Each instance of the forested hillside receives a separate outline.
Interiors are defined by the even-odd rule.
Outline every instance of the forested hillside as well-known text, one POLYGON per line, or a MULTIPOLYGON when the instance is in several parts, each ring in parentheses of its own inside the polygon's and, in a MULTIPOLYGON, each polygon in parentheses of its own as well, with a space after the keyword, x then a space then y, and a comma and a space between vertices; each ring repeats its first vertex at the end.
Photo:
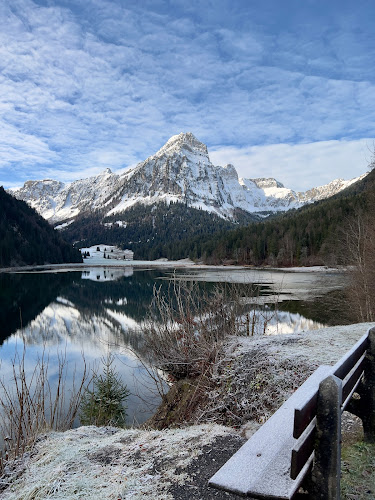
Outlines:
POLYGON ((2 187, 0 187, 0 267, 14 266, 19 265, 72 262, 82 262, 80 252, 75 249, 61 238, 60 234, 51 227, 48 222, 39 215, 24 202, 18 200, 6 193, 2 187))
POLYGON ((339 263, 345 261, 345 232, 350 221, 355 215, 368 210, 373 203, 373 198, 375 190, 375 173, 373 170, 367 177, 337 195, 326 200, 305 206, 298 210, 288 212, 281 216, 259 223, 255 223, 216 235, 212 238, 192 242, 195 247, 194 253, 209 263, 229 262, 241 264, 260 265, 266 264, 283 266, 302 265, 331 264, 339 263))
MULTIPOLYGON (((173 259, 187 257, 189 253, 194 258, 198 257, 190 243, 193 239, 198 241, 208 238, 217 232, 233 228, 233 223, 205 211, 189 207, 181 203, 172 203, 168 204, 161 202, 152 206, 136 205, 123 213, 107 217, 103 221, 103 215, 99 212, 78 217, 62 231, 64 238, 78 246, 89 246, 99 243, 119 245, 134 250, 134 259, 156 259, 162 257, 173 259)), ((252 217, 239 211, 237 215, 238 223, 244 223, 250 221, 252 217)))
POLYGON ((152 206, 137 205, 120 214, 104 218, 100 211, 80 216, 62 231, 64 238, 80 247, 93 245, 98 243, 115 244, 134 250, 134 259, 156 259, 162 257, 177 259, 189 257, 195 260, 202 259, 206 262, 215 264, 223 262, 236 264, 289 266, 296 265, 334 264, 343 261, 341 241, 344 237, 346 225, 354 215, 360 211, 365 211, 375 190, 375 174, 373 170, 367 177, 331 198, 261 221, 258 216, 250 217, 238 211, 236 224, 201 210, 188 207, 181 203, 159 203, 152 206))

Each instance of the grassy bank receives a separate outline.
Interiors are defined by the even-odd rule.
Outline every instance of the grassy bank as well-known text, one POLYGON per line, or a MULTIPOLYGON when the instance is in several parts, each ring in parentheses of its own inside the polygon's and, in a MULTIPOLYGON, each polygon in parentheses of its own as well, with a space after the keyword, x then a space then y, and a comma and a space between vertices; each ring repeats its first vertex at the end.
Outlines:
POLYGON ((367 500, 375 498, 375 444, 365 443, 360 441, 353 444, 344 445, 342 449, 342 468, 341 491, 341 497, 344 499, 367 500))

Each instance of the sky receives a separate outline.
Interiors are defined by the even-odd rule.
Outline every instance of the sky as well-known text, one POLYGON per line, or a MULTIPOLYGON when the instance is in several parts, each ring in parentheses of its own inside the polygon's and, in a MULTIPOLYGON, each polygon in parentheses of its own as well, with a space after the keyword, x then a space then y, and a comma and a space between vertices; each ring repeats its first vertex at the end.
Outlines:
POLYGON ((373 153, 375 140, 375 37, 374 33, 375 3, 370 0, 42 0, 0 0, 0 184, 7 188, 19 186, 29 179, 53 178, 66 182, 98 174, 108 167, 115 171, 122 171, 154 154, 173 135, 189 131, 207 145, 211 161, 218 166, 233 163, 241 177, 274 177, 288 187, 302 191, 338 178, 350 179, 366 172, 373 153))

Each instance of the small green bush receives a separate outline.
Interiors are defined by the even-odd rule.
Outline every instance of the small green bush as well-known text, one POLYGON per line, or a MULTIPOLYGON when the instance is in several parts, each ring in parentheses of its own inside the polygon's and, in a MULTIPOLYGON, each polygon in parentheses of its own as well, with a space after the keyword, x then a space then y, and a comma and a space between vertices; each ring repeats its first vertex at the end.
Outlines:
POLYGON ((80 418, 81 424, 86 425, 106 426, 111 425, 123 428, 126 424, 126 407, 125 402, 129 396, 129 392, 126 385, 122 383, 119 375, 112 366, 114 358, 111 354, 101 360, 104 366, 102 375, 94 374, 92 381, 92 389, 87 387, 82 399, 80 410, 80 418))

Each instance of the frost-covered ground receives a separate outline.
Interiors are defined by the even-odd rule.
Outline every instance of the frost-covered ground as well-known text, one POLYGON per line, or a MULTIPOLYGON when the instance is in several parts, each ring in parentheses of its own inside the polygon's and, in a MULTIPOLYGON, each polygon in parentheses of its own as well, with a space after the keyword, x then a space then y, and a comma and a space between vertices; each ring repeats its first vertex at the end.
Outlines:
MULTIPOLYGON (((83 427, 63 433, 53 433, 41 437, 33 451, 13 467, 9 467, 7 475, 0 480, 0 495, 2 500, 97 499, 109 500, 150 498, 163 500, 176 499, 220 499, 229 498, 228 494, 207 488, 207 481, 244 441, 233 429, 213 424, 202 424, 179 429, 171 429, 163 431, 134 429, 124 430, 108 428, 83 427)), ((332 327, 293 335, 255 338, 234 337, 227 347, 231 362, 231 369, 251 364, 253 360, 252 356, 257 349, 271 364, 276 360, 301 368, 302 372, 296 375, 303 379, 319 365, 336 363, 374 323, 364 323, 353 325, 332 327)), ((258 426, 249 420, 242 428, 242 434, 250 435, 258 426)), ((281 397, 288 398, 287 386, 281 397)))
POLYGON ((63 433, 54 432, 46 436, 41 436, 32 453, 25 460, 22 468, 13 474, 19 477, 13 479, 11 470, 6 480, 12 480, 12 485, 0 494, 2 500, 41 500, 54 499, 64 500, 83 499, 87 500, 154 499, 167 500, 175 498, 229 498, 226 494, 214 490, 203 493, 201 489, 208 490, 207 481, 220 465, 226 461, 241 445, 243 440, 229 429, 215 425, 203 425, 163 431, 127 430, 111 428, 83 427, 63 433), (200 481, 194 481, 194 474, 199 471, 200 481), (176 493, 183 487, 186 495, 176 493), (220 458, 217 463, 215 457, 220 458))
POLYGON ((375 323, 360 323, 351 325, 328 327, 312 331, 302 332, 291 335, 273 336, 261 336, 253 338, 245 337, 233 337, 232 342, 232 347, 234 350, 234 357, 247 352, 255 347, 266 349, 269 354, 276 355, 281 358, 289 359, 296 358, 306 358, 312 366, 317 366, 323 364, 333 365, 367 332, 369 328, 374 327, 375 323))

